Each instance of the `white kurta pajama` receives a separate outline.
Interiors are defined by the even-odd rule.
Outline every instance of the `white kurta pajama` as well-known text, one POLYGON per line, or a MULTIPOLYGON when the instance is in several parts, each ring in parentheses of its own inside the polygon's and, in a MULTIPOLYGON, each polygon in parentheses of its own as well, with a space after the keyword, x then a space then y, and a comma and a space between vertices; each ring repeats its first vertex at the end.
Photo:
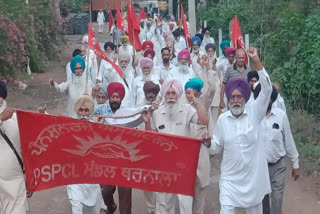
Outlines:
MULTIPOLYGON (((26 212, 24 204, 26 200, 26 192, 24 176, 23 172, 17 158, 8 144, 0 134, 0 214, 25 214, 26 212)), ((14 114, 10 120, 4 121, 0 127, 2 131, 6 134, 15 147, 16 150, 21 158, 20 139, 17 121, 16 114, 14 114)))
POLYGON ((271 192, 270 186, 267 161, 264 152, 264 145, 259 139, 259 126, 266 112, 272 89, 268 75, 265 70, 258 71, 261 87, 261 91, 258 98, 250 104, 245 106, 245 110, 239 118, 235 118, 230 111, 223 113, 218 119, 216 127, 212 139, 212 144, 210 149, 215 153, 219 153, 224 148, 222 163, 221 162, 220 194, 221 214, 234 214, 234 207, 241 207, 246 209, 248 213, 262 214, 262 209, 261 202, 265 195, 271 192))
MULTIPOLYGON (((198 117, 195 109, 191 105, 187 104, 179 104, 181 106, 177 116, 176 115, 177 121, 169 121, 166 116, 166 113, 164 105, 161 106, 156 110, 152 113, 152 119, 151 124, 152 128, 159 132, 163 133, 189 137, 190 135, 190 123, 197 123, 198 117), (162 126, 164 128, 158 128, 162 126)), ((177 202, 179 203, 180 213, 183 214, 192 214, 192 206, 193 200, 192 196, 188 196, 184 195, 167 193, 156 193, 156 214, 175 214, 175 206, 177 202)))
POLYGON ((105 19, 104 13, 99 11, 97 16, 97 20, 99 28, 98 30, 99 32, 103 32, 103 27, 105 19))

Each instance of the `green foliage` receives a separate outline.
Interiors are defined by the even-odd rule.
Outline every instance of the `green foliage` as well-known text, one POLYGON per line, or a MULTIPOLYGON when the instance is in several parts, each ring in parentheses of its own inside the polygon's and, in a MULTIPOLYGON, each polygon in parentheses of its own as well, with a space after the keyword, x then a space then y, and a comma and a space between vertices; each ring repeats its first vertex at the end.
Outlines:
POLYGON ((72 13, 76 13, 80 12, 84 4, 88 4, 88 0, 61 0, 60 5, 61 14, 64 16, 68 16, 66 15, 71 12, 72 13))
POLYGON ((218 28, 221 28, 223 33, 223 39, 229 39, 229 25, 234 15, 238 15, 238 20, 243 34, 249 34, 250 38, 250 46, 258 47, 261 60, 271 75, 274 82, 278 82, 281 87, 282 94, 290 108, 298 110, 304 110, 315 115, 320 116, 320 87, 318 79, 320 77, 317 73, 320 67, 320 61, 318 60, 320 52, 320 9, 316 0, 219 0, 211 4, 208 9, 204 9, 197 11, 197 21, 203 20, 207 20, 209 25, 213 30, 213 36, 218 39, 218 28))
POLYGON ((45 0, 29 0, 29 5, 23 0, 2 0, 0 3, 0 26, 0 64, 1 68, 0 73, 3 75, 19 76, 20 73, 26 71, 28 62, 30 60, 30 67, 33 72, 45 72, 44 60, 55 58, 57 52, 56 47, 63 41, 58 18, 56 15, 55 6, 55 1, 45 0))

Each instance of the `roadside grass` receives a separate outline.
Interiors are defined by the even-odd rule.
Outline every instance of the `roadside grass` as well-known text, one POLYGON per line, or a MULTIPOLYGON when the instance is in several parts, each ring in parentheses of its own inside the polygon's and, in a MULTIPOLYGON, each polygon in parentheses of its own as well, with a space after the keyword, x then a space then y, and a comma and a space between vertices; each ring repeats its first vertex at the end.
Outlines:
POLYGON ((292 133, 299 153, 299 157, 301 168, 303 168, 306 173, 309 174, 313 173, 315 171, 320 171, 320 122, 315 116, 308 113, 304 111, 292 111, 288 112, 288 116, 290 123, 292 133))

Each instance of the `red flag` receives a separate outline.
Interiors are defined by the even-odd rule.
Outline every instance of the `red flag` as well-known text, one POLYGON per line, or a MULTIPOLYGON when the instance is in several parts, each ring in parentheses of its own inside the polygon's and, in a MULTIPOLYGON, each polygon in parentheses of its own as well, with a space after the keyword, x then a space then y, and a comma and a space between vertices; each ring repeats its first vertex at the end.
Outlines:
POLYGON ((91 21, 89 24, 88 42, 88 46, 92 47, 96 56, 109 62, 122 78, 123 74, 123 73, 120 67, 113 62, 113 61, 109 59, 101 49, 97 41, 96 41, 94 33, 91 26, 91 21))
POLYGON ((142 19, 146 19, 147 15, 144 10, 144 9, 143 7, 140 11, 138 19, 140 21, 142 19))
POLYGON ((128 30, 128 34, 130 41, 130 43, 136 48, 134 49, 142 50, 142 46, 139 38, 140 28, 135 12, 133 5, 131 3, 131 9, 129 3, 128 2, 127 7, 127 14, 128 30))
POLYGON ((110 9, 109 16, 109 33, 111 29, 111 28, 113 24, 113 19, 112 12, 110 9))
MULTIPOLYGON (((241 49, 241 48, 245 50, 245 46, 243 38, 240 27, 238 21, 237 16, 236 14, 232 20, 232 26, 231 39, 233 44, 236 49, 241 49)), ((245 63, 248 64, 248 58, 246 54, 246 58, 245 63)))
POLYGON ((116 13, 117 21, 117 28, 122 30, 126 32, 127 32, 127 27, 124 21, 124 19, 123 19, 119 9, 117 7, 117 15, 116 13))
POLYGON ((25 170, 27 188, 31 191, 39 191, 64 185, 81 183, 102 184, 114 185, 158 192, 164 192, 188 195, 194 195, 194 189, 200 148, 201 144, 200 140, 148 131, 100 124, 64 117, 60 117, 24 111, 17 111, 19 129, 21 142, 22 154, 25 170))
POLYGON ((185 16, 184 13, 183 6, 181 3, 181 19, 183 24, 184 32, 185 37, 186 41, 187 44, 186 44, 188 48, 191 47, 191 34, 188 30, 188 29, 185 16))

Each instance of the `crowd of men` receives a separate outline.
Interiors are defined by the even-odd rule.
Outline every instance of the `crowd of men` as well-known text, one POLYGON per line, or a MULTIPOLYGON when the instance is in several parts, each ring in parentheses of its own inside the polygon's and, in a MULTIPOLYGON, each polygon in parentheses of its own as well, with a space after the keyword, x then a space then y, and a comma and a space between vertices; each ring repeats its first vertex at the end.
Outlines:
MULTIPOLYGON (((135 128, 155 131, 162 133, 201 139, 203 143, 200 150, 194 196, 144 191, 144 199, 148 214, 174 214, 178 205, 181 214, 203 214, 210 178, 210 157, 223 151, 219 186, 220 214, 235 214, 235 208, 244 208, 248 214, 270 213, 280 214, 284 190, 286 165, 285 156, 289 157, 293 164, 292 175, 296 181, 299 176, 298 154, 292 136, 283 99, 280 95, 278 85, 272 83, 258 56, 257 49, 252 47, 247 50, 232 48, 230 42, 226 40, 219 44, 222 52, 218 58, 216 52, 216 45, 209 27, 200 30, 191 40, 191 47, 188 47, 181 22, 176 22, 172 15, 166 22, 161 16, 140 21, 141 31, 139 37, 142 44, 142 50, 137 50, 130 44, 128 36, 114 25, 110 32, 112 39, 104 44, 105 55, 122 69, 122 77, 109 62, 102 60, 99 67, 96 55, 88 46, 88 37, 84 35, 81 47, 73 51, 72 59, 66 68, 66 81, 59 84, 51 79, 50 86, 61 92, 68 92, 66 115, 78 119, 101 123, 106 123, 104 116, 113 116, 120 109, 134 108, 146 105, 157 105, 157 109, 153 111, 143 110, 144 124, 135 128), (254 70, 245 64, 245 57, 249 57, 254 70)), ((113 214, 117 208, 123 214, 130 214, 132 206, 132 189, 108 185, 90 184, 72 184, 67 187, 68 197, 72 206, 72 213, 77 214, 83 213, 83 207, 95 214, 102 213, 113 214), (114 201, 113 195, 117 188, 119 196, 119 206, 114 201)), ((24 184, 24 176, 17 160, 5 137, 0 137, 0 213, 25 213, 24 206, 26 191, 24 184)), ((6 107, 5 99, 7 95, 6 85, 0 81, 0 95, 1 111, 0 118, 1 130, 13 143, 18 154, 21 155, 19 134, 15 114, 12 108, 6 107)), ((100 22, 105 18, 101 16, 99 20, 99 32, 103 32, 100 22)))

